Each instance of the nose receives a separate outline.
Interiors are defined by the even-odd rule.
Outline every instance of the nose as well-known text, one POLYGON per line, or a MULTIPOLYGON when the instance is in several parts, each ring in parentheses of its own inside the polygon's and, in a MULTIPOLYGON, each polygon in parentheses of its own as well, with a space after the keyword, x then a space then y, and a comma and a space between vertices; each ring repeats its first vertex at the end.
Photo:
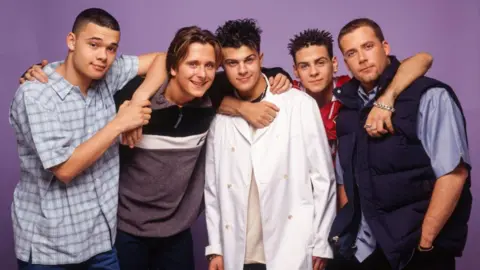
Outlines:
POLYGON ((102 48, 102 49, 97 50, 97 56, 96 54, 97 59, 103 62, 104 61, 107 59, 107 50, 106 48, 102 48))
POLYGON ((205 79, 206 75, 206 70, 204 66, 199 66, 196 71, 196 76, 201 79, 203 79, 201 80, 205 79))
POLYGON ((313 78, 319 75, 319 70, 314 66, 316 65, 312 65, 309 69, 309 76, 313 78))
POLYGON ((358 55, 359 64, 360 63, 362 63, 366 61, 367 59, 365 54, 363 50, 359 50, 358 55))
POLYGON ((238 71, 239 75, 246 75, 248 71, 245 64, 244 63, 240 63, 238 66, 238 71))

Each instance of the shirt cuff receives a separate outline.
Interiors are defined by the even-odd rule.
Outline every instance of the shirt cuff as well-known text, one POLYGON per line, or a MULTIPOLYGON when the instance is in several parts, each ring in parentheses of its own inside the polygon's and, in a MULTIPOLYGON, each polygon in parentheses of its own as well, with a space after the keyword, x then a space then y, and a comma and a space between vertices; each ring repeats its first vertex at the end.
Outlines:
POLYGON ((205 256, 212 255, 218 255, 223 256, 222 248, 221 244, 217 244, 213 245, 210 245, 206 247, 206 249, 205 256))
POLYGON ((333 258, 333 251, 331 247, 327 242, 326 244, 320 245, 315 246, 312 253, 312 256, 317 257, 328 259, 329 259, 333 258))

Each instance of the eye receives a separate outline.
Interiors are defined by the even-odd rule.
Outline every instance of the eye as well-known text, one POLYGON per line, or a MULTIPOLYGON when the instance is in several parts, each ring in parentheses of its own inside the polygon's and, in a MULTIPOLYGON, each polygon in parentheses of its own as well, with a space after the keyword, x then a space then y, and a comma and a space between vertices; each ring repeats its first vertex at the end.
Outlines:
POLYGON ((302 64, 298 67, 302 70, 306 70, 308 67, 308 65, 302 64))
POLYGON ((355 54, 356 53, 352 51, 348 51, 350 52, 347 52, 345 56, 348 58, 350 58, 354 56, 355 54))
POLYGON ((373 43, 370 43, 366 45, 365 48, 368 49, 372 49, 374 47, 373 43))
POLYGON ((320 66, 321 67, 325 65, 327 63, 324 61, 319 61, 318 63, 317 61, 317 66, 320 66))
POLYGON ((249 64, 253 63, 254 59, 252 58, 250 58, 245 61, 248 65, 249 64))
POLYGON ((214 65, 210 63, 205 66, 209 69, 213 69, 214 67, 214 65))
POLYGON ((117 48, 115 47, 110 47, 106 49, 108 50, 108 51, 113 53, 116 52, 117 48))
POLYGON ((96 43, 89 43, 89 46, 93 48, 97 48, 98 47, 96 43))
POLYGON ((230 67, 235 67, 237 64, 237 62, 230 62, 230 61, 225 64, 228 65, 230 67))
POLYGON ((189 63, 189 66, 192 68, 196 68, 197 67, 197 63, 193 62, 189 63))

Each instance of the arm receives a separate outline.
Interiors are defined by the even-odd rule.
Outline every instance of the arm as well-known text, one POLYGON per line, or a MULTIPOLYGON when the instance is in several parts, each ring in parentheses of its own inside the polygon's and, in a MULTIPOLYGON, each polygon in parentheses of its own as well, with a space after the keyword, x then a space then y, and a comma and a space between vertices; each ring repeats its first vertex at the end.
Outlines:
POLYGON ((343 176, 343 169, 340 164, 339 155, 338 151, 337 151, 335 159, 335 172, 337 187, 337 196, 338 202, 337 209, 339 209, 343 208, 348 201, 348 198, 345 190, 343 176))
POLYGON ((431 200, 422 225, 422 233, 420 243, 420 247, 428 249, 432 246, 434 241, 447 221, 449 219, 455 208, 459 199, 466 180, 468 176, 468 171, 464 163, 460 163, 452 172, 437 179, 434 188, 431 200))
POLYGON ((437 177, 434 187, 431 200, 422 225, 422 234, 420 244, 421 247, 428 248, 432 245, 445 224, 450 217, 456 206, 468 175, 470 160, 463 117, 458 106, 453 100, 445 89, 437 88, 428 91, 424 94, 420 102, 417 131, 419 137, 426 152, 430 158, 432 166, 437 177))
MULTIPOLYGON (((403 60, 397 72, 389 85, 385 90, 385 91, 377 100, 377 102, 394 108, 394 103, 397 97, 414 81, 425 74, 430 68, 433 62, 433 57, 427 53, 419 53, 409 58, 403 60)), ((392 113, 386 110, 374 107, 369 114, 366 123, 367 125, 371 125, 371 129, 366 129, 370 136, 375 137, 380 137, 388 132, 392 133, 394 132, 391 120, 392 113)))
POLYGON ((136 101, 147 100, 160 88, 167 78, 166 61, 166 53, 153 53, 149 54, 143 55, 139 57, 139 64, 138 75, 146 75, 144 81, 140 86, 135 92, 133 96, 132 101, 136 101))
POLYGON ((149 114, 149 109, 138 106, 123 106, 121 113, 113 120, 88 140, 76 147, 71 145, 71 139, 73 135, 70 131, 64 129, 55 111, 51 110, 30 97, 26 96, 24 100, 32 138, 36 149, 44 168, 50 169, 55 176, 61 181, 67 184, 95 162, 112 144, 120 133, 127 129, 139 126, 145 123, 145 119, 150 119, 145 114, 149 114))
POLYGON ((221 241, 221 215, 220 211, 219 198, 217 195, 217 179, 215 167, 214 137, 215 135, 215 119, 211 126, 208 135, 206 145, 205 185, 204 192, 205 207, 206 225, 208 234, 209 246, 206 247, 206 255, 223 255, 221 241))
POLYGON ((301 116, 300 121, 302 122, 304 146, 306 150, 310 169, 309 174, 313 189, 314 210, 315 214, 313 227, 314 231, 314 242, 313 257, 329 258, 333 258, 333 252, 328 242, 328 235, 336 213, 336 195, 335 178, 330 150, 328 143, 326 134, 317 104, 313 99, 309 98, 301 106, 301 116))

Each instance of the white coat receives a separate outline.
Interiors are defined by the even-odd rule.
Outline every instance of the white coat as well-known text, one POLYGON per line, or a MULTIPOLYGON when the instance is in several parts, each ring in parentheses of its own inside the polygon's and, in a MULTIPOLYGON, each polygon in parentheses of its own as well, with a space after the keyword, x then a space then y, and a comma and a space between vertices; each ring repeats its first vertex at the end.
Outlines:
POLYGON ((255 175, 258 187, 266 264, 268 270, 305 270, 312 269, 312 257, 333 258, 332 251, 327 239, 330 228, 336 213, 336 196, 335 179, 331 155, 319 109, 314 99, 303 92, 293 89, 278 95, 272 95, 268 88, 264 100, 274 103, 280 110, 276 118, 268 127, 257 130, 253 136, 250 126, 243 118, 223 115, 217 115, 212 124, 207 138, 205 199, 206 207, 206 216, 209 244, 206 249, 206 255, 214 254, 223 255, 225 270, 243 270, 246 241, 247 210, 252 170, 255 175))

